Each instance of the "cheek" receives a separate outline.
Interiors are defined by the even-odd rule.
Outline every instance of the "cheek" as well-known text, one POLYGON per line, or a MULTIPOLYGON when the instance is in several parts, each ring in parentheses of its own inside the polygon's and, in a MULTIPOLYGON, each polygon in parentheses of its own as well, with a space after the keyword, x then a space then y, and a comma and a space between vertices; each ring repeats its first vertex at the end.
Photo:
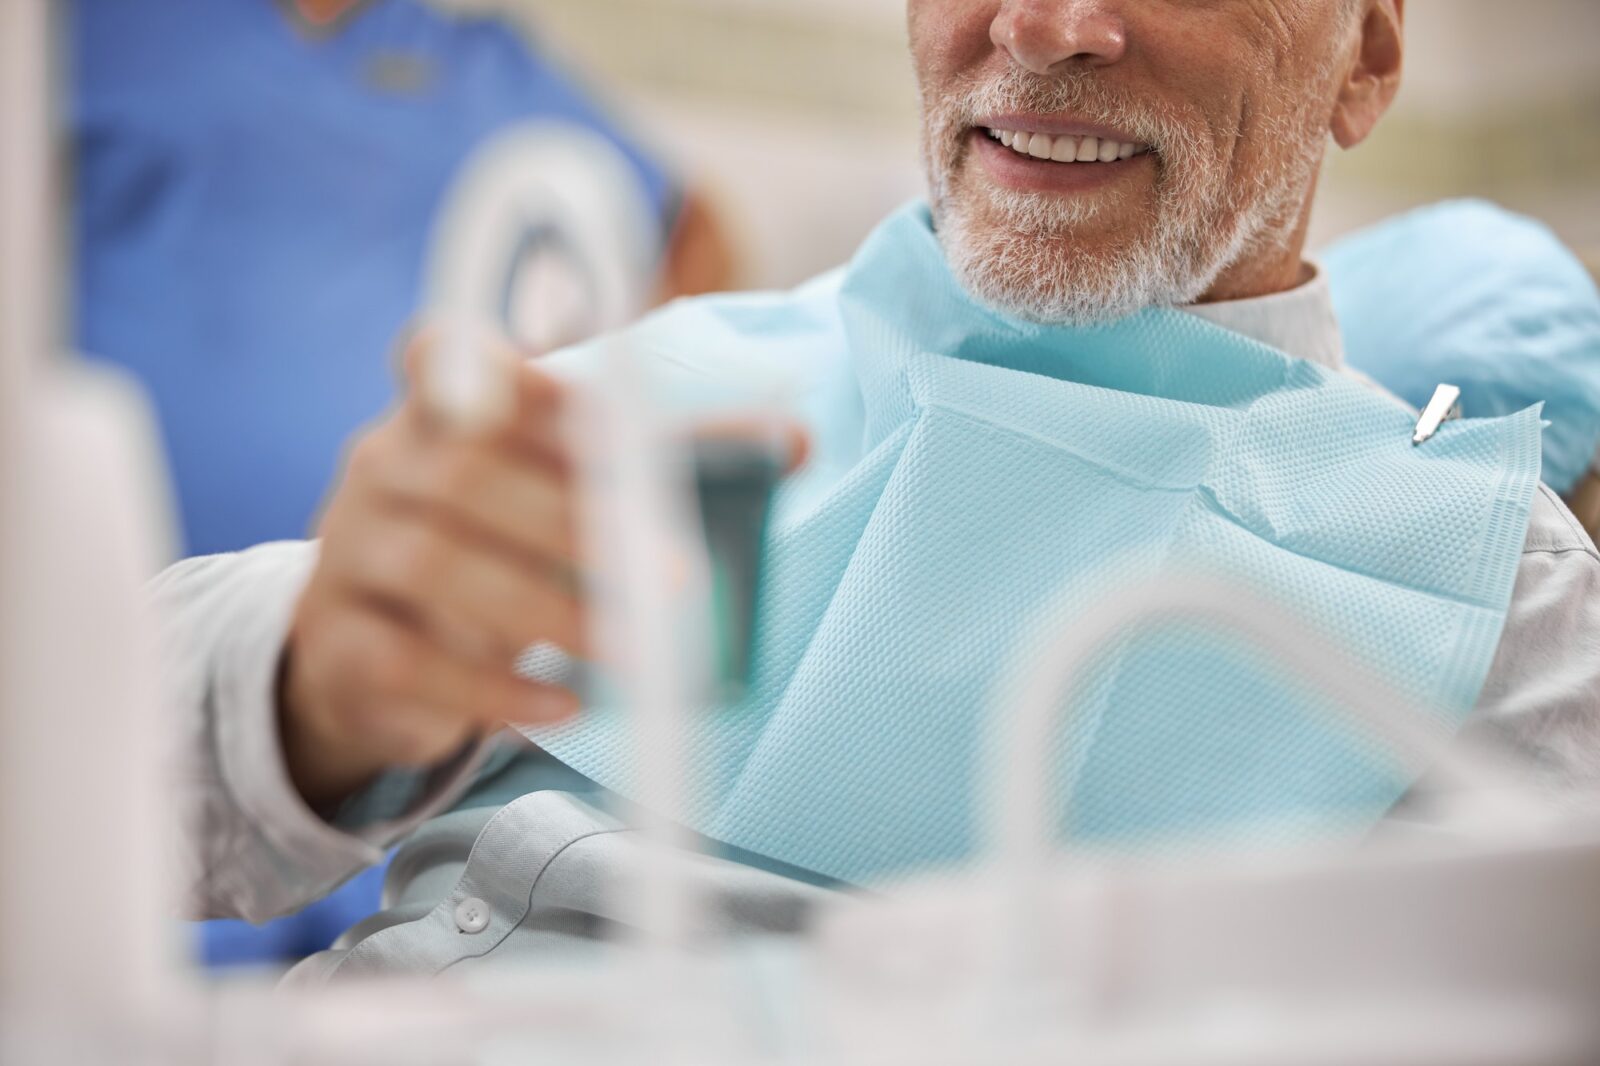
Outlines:
POLYGON ((1169 117, 1196 136, 1195 148, 1217 166, 1231 172, 1237 168, 1241 145, 1240 134, 1246 132, 1256 110, 1252 98, 1263 91, 1256 83, 1267 73, 1237 25, 1207 6, 1156 4, 1144 10, 1142 18, 1129 26, 1130 53, 1127 60, 1135 76, 1129 83, 1151 88, 1151 98, 1160 100, 1169 117))
POLYGON ((910 0, 908 7, 908 29, 913 62, 918 78, 925 90, 936 94, 948 88, 954 79, 980 66, 994 56, 995 50, 989 36, 990 28, 998 11, 998 0, 910 0))

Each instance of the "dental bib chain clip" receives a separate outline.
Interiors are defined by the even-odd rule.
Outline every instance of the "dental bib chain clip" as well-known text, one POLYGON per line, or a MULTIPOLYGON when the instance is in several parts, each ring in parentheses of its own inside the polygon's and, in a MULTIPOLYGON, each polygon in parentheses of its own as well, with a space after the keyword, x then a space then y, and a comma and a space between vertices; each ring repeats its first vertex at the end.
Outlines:
POLYGON ((1461 391, 1459 387, 1447 384, 1440 384, 1417 422, 1412 439, 1413 446, 1418 446, 1433 438, 1444 423, 1460 419, 1462 415, 1460 401, 1461 391))

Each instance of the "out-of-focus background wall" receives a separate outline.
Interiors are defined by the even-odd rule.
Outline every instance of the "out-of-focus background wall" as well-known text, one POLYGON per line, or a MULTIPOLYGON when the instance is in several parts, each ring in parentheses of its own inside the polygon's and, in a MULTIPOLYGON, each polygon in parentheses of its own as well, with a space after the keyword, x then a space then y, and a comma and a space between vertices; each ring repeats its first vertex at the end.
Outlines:
MULTIPOLYGON (((499 8, 523 20, 541 48, 591 73, 644 135, 718 194, 744 258, 743 283, 755 286, 788 285, 844 259, 874 220, 921 188, 916 141, 916 100, 904 43, 903 0, 453 0, 459 6, 499 8)), ((1313 233, 1313 245, 1408 206, 1453 196, 1482 195, 1547 222, 1595 268, 1600 264, 1600 7, 1598 0, 1413 0, 1408 4, 1409 70, 1397 106, 1368 145, 1330 160, 1313 233)))

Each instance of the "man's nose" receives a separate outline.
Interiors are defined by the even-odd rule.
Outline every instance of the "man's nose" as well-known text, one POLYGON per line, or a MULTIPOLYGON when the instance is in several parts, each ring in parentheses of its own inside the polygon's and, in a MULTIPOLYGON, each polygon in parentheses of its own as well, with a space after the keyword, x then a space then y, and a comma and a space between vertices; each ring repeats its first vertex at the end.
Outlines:
POLYGON ((1017 64, 1034 73, 1042 75, 1056 73, 1059 65, 1073 61, 1089 66, 1103 66, 1118 62, 1126 50, 1126 28, 1122 19, 1104 0, 1003 0, 991 26, 991 38, 995 45, 1008 53, 1017 64))

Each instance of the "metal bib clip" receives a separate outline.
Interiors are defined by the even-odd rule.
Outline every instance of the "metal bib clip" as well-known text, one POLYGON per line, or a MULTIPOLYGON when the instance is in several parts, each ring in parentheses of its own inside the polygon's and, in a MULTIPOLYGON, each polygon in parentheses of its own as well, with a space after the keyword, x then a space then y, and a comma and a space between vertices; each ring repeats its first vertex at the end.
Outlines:
POLYGON ((1433 437, 1445 422, 1461 418, 1460 388, 1449 384, 1441 384, 1437 388, 1433 396, 1419 418, 1414 431, 1412 441, 1414 446, 1422 444, 1433 437))

